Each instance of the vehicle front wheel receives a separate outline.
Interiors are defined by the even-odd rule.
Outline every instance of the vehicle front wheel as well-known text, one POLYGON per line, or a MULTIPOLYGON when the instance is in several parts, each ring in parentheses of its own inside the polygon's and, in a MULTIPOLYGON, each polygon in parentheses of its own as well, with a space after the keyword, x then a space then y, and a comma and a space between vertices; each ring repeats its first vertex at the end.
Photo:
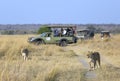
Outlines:
POLYGON ((38 45, 45 44, 43 40, 38 40, 40 41, 36 41, 35 44, 36 45, 38 45))

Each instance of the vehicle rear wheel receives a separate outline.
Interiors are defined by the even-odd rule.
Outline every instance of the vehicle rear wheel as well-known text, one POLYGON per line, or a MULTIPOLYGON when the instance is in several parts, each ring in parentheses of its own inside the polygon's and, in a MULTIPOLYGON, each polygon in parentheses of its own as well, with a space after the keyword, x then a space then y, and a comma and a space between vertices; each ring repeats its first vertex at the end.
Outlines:
POLYGON ((60 44, 60 46, 65 47, 63 46, 67 46, 67 42, 65 41, 61 41, 60 44))
POLYGON ((77 37, 74 37, 73 39, 74 43, 77 43, 77 37))

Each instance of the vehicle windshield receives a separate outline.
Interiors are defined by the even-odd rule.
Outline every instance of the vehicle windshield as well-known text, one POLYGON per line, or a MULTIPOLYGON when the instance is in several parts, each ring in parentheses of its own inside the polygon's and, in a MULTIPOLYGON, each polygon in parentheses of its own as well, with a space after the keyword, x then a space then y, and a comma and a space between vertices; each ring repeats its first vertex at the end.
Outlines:
POLYGON ((40 34, 41 37, 45 37, 46 35, 46 33, 44 33, 40 34))

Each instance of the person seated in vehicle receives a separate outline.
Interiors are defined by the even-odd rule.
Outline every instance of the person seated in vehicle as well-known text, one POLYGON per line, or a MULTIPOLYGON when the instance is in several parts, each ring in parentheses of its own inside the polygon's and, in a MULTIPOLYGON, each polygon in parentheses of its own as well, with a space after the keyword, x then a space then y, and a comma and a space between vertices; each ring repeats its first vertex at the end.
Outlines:
POLYGON ((62 36, 65 36, 67 32, 65 29, 63 29, 62 36))
POLYGON ((73 36, 75 32, 72 27, 69 29, 68 36, 73 36))
POLYGON ((54 35, 56 38, 59 34, 59 32, 56 28, 54 31, 54 35))
POLYGON ((66 31, 68 32, 66 33, 68 37, 70 34, 71 29, 69 28, 68 27, 66 31))

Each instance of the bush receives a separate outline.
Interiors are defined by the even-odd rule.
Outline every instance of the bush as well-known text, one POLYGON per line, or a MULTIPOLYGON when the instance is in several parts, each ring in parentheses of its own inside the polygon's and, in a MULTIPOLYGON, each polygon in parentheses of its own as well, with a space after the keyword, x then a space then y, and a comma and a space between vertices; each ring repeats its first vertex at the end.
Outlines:
POLYGON ((43 27, 40 27, 37 33, 40 34, 46 32, 51 32, 51 29, 50 28, 46 26, 41 26, 43 27))

